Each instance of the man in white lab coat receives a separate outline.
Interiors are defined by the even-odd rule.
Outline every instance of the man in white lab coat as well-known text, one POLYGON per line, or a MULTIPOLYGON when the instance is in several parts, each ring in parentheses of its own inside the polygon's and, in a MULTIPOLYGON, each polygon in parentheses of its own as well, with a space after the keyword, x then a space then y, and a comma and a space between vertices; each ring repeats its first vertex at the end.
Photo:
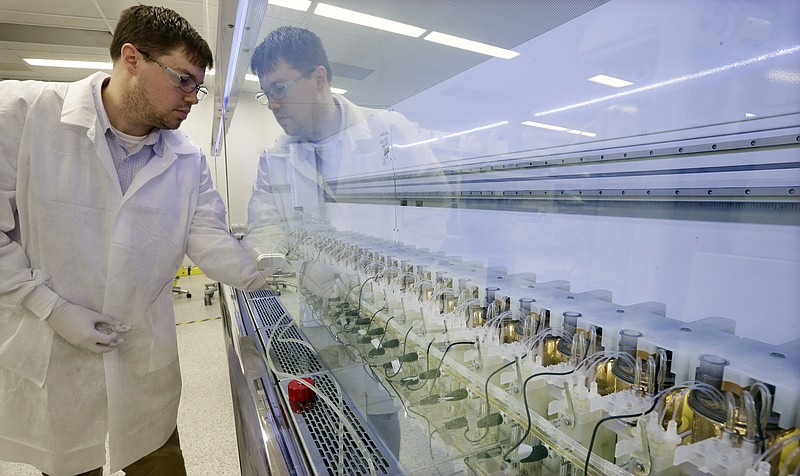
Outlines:
POLYGON ((100 72, 76 83, 0 82, 0 119, 4 131, 0 137, 0 459, 28 463, 51 475, 102 474, 107 436, 112 472, 124 468, 127 474, 185 474, 176 425, 181 383, 171 291, 174 276, 186 254, 211 278, 252 290, 266 284, 245 249, 226 230, 224 205, 211 180, 204 153, 176 129, 207 91, 202 85, 206 69, 213 65, 210 47, 185 19, 167 8, 138 5, 121 13, 110 47, 114 67, 110 76, 100 72))
MULTIPOLYGON (((318 36, 309 30, 292 27, 280 27, 268 35, 256 49, 251 59, 251 68, 258 77, 262 90, 256 98, 272 111, 277 121, 286 133, 260 155, 253 193, 248 205, 248 245, 270 252, 286 251, 287 235, 293 231, 299 221, 327 221, 325 202, 336 193, 326 183, 332 179, 373 174, 390 176, 393 171, 393 145, 420 142, 419 128, 398 112, 358 106, 339 94, 332 93, 330 85, 332 74, 326 53, 318 36)), ((428 165, 436 162, 426 146, 414 148, 407 156, 428 165)), ((330 275, 317 275, 320 293, 328 294, 335 282, 324 280, 330 275)), ((393 220, 384 212, 384 217, 394 226, 393 220)), ((407 167, 415 164, 406 161, 402 164, 407 167)))
MULTIPOLYGON (((391 174, 393 167, 391 153, 392 144, 409 144, 419 141, 417 127, 398 112, 360 107, 340 95, 330 92, 331 70, 326 53, 318 36, 305 28, 281 27, 269 34, 256 49, 251 59, 251 68, 259 78, 262 91, 256 98, 269 108, 287 135, 279 138, 274 146, 264 151, 259 159, 258 173, 248 208, 248 245, 269 253, 282 253, 293 240, 289 236, 301 221, 326 221, 325 195, 335 195, 326 182, 330 179, 370 174, 391 174)), ((399 435, 395 405, 380 385, 365 376, 353 378, 350 374, 339 374, 340 383, 347 388, 376 427, 390 450, 397 454, 399 447, 399 435)), ((305 262, 300 267, 301 285, 319 296, 330 297, 354 286, 352 275, 339 268, 316 262, 305 262)), ((388 213, 376 218, 395 222, 388 213)), ((341 346, 331 340, 329 351, 341 346)))

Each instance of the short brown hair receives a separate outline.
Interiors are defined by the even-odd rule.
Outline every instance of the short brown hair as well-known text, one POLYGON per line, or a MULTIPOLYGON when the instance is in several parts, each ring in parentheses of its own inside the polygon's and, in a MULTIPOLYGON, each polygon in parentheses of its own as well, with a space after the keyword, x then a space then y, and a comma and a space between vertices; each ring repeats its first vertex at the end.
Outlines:
POLYGON ((159 6, 137 5, 123 11, 116 26, 110 47, 111 59, 116 62, 121 55, 121 46, 128 42, 155 57, 171 53, 174 49, 182 49, 187 55, 188 59, 192 64, 209 69, 213 66, 213 56, 208 44, 187 20, 171 9, 159 6))
POLYGON ((280 61, 284 61, 294 69, 304 73, 312 71, 319 66, 324 66, 327 71, 328 82, 332 81, 332 71, 320 38, 314 33, 307 29, 288 26, 282 26, 268 34, 266 38, 259 44, 251 58, 251 69, 258 76, 268 73, 272 73, 277 67, 280 61))

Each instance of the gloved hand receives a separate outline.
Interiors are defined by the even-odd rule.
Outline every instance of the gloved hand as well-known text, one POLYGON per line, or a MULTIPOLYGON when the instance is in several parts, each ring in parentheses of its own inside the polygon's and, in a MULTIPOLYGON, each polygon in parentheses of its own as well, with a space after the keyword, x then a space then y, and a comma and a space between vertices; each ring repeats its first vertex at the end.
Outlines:
POLYGON ((94 353, 105 353, 113 350, 123 341, 117 333, 129 330, 128 326, 113 318, 65 301, 55 307, 46 320, 53 329, 57 333, 68 342, 75 346, 94 353))
POLYGON ((304 265, 301 286, 305 288, 312 293, 321 297, 329 298, 344 297, 358 282, 357 275, 353 272, 349 271, 334 265, 330 265, 318 262, 315 262, 304 265))

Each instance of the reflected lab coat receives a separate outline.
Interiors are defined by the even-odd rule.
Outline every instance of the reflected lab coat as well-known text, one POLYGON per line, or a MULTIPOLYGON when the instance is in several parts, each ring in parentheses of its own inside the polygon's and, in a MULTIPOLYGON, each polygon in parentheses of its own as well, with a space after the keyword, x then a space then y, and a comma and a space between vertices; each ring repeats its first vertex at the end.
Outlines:
POLYGON ((105 439, 109 437, 111 470, 116 471, 160 447, 175 429, 181 384, 171 290, 174 277, 186 253, 210 278, 252 290, 265 284, 245 249, 226 230, 223 201, 213 186, 204 154, 179 131, 162 131, 164 157, 156 156, 138 173, 124 197, 95 109, 91 87, 108 76, 100 72, 79 82, 67 84, 7 81, 0 83, 0 118, 4 127, 0 140, 0 419, 0 460, 27 462, 52 475, 75 474, 102 466, 105 462, 105 439), (52 331, 49 325, 21 305, 27 294, 42 283, 70 302, 113 317, 131 326, 117 350, 104 354, 93 354, 72 346, 52 331))
MULTIPOLYGON (((285 252, 286 235, 304 219, 326 219, 323 193, 334 192, 322 185, 320 181, 358 175, 391 173, 394 165, 390 153, 393 144, 407 144, 420 141, 418 127, 398 112, 360 107, 340 95, 334 94, 342 110, 342 131, 319 144, 313 144, 288 135, 280 137, 275 146, 263 152, 259 158, 258 173, 248 205, 248 246, 257 246, 270 252, 285 252)), ((338 381, 352 397, 358 407, 368 415, 393 414, 398 410, 385 388, 369 377, 363 368, 336 371, 338 381)), ((336 353, 345 360, 341 345, 331 340, 324 352, 328 353, 328 363, 332 362, 336 353)), ((415 150, 415 160, 433 162, 434 158, 427 148, 415 150)), ((301 299, 301 314, 311 312, 301 299)), ((326 287, 325 283, 316 283, 322 288, 326 287)))
MULTIPOLYGON (((264 150, 259 158, 257 176, 248 205, 248 233, 247 242, 250 247, 257 246, 270 252, 285 252, 285 235, 291 232, 300 219, 326 220, 321 177, 327 180, 355 176, 391 173, 394 166, 390 152, 393 144, 407 144, 419 141, 419 128, 398 112, 360 107, 339 94, 333 94, 342 111, 342 131, 320 144, 313 144, 292 136, 281 136, 273 147, 264 150), (315 156, 315 147, 319 153, 319 161, 315 156)), ((435 161, 429 150, 415 150, 415 159, 430 162, 435 161)))

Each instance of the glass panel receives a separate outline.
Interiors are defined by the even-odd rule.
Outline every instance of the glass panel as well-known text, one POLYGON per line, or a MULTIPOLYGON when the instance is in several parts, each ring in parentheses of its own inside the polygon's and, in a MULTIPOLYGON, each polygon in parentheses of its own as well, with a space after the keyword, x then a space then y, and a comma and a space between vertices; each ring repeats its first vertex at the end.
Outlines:
MULTIPOLYGON (((350 409, 375 442, 377 474, 580 474, 587 465, 591 474, 691 474, 739 465, 741 475, 759 459, 794 469, 800 382, 799 226, 800 4, 792 1, 612 2, 501 2, 488 11, 485 2, 312 2, 301 11, 271 1, 264 16, 258 41, 280 26, 306 27, 323 39, 333 72, 287 58, 260 71, 260 88, 272 92, 269 107, 240 99, 228 138, 237 148, 242 181, 231 181, 229 190, 252 190, 230 212, 249 224, 246 242, 263 258, 266 272, 297 277, 298 290, 286 289, 281 298, 323 369, 299 368, 284 375, 282 385, 304 374, 333 384, 331 398, 350 409), (512 58, 492 57, 435 42, 439 32, 502 47, 512 58), (375 30, 376 16, 421 29, 415 36, 375 30), (373 16, 364 27, 333 18, 345 8, 373 16), (328 86, 348 89, 330 96, 328 86)), ((370 474, 369 464, 350 468, 343 457, 326 470, 370 474)), ((359 429, 341 427, 338 434, 360 439, 359 429)), ((253 81, 246 81, 241 97, 259 91, 253 81)))

